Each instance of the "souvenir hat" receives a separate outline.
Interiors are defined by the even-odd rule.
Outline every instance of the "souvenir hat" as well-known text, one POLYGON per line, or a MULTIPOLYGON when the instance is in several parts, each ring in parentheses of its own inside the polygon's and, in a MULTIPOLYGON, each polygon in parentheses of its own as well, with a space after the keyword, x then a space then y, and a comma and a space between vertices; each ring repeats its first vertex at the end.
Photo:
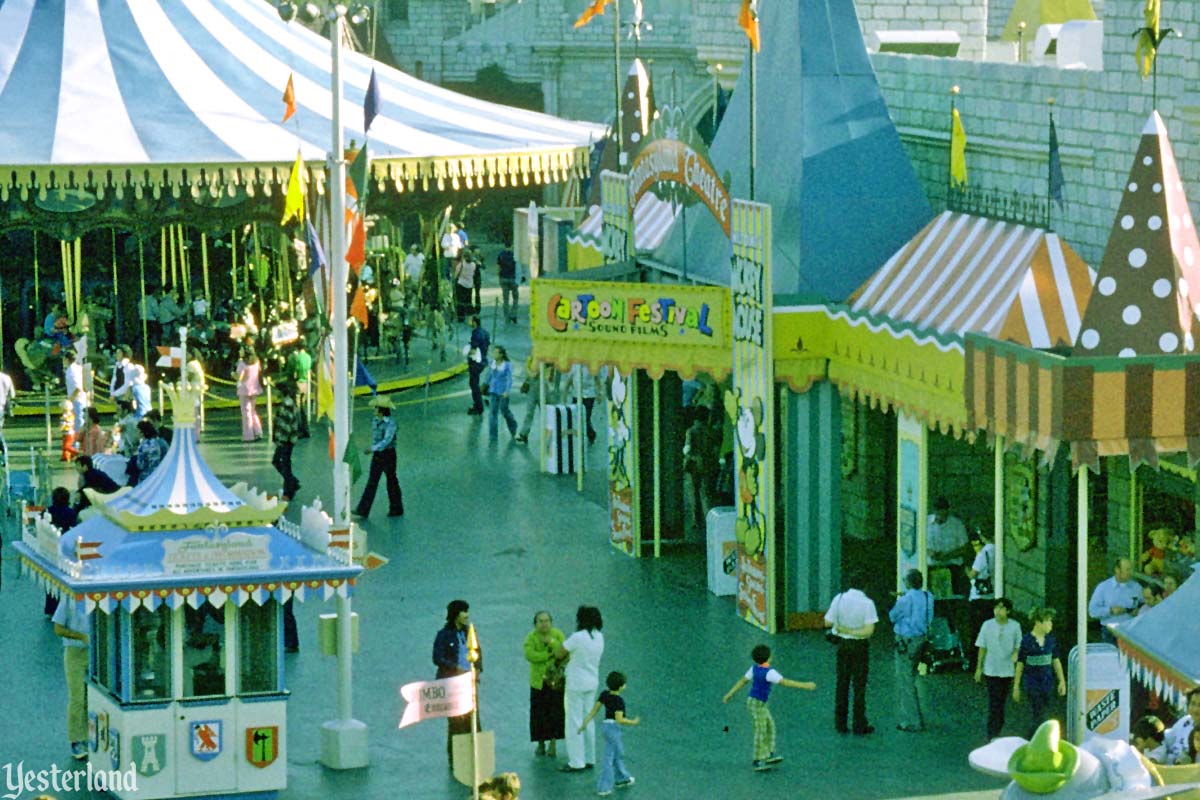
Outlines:
POLYGON ((368 406, 374 408, 379 408, 394 409, 394 405, 390 397, 379 395, 377 395, 370 400, 368 406))
POLYGON ((1125 742, 1095 736, 1079 747, 1062 738, 1059 723, 1050 719, 1039 727, 1032 740, 1009 737, 998 739, 972 752, 968 758, 971 766, 981 772, 1010 778, 1011 782, 1001 795, 1001 800, 1154 800, 1183 792, 1191 787, 1184 785, 1156 786, 1139 753, 1125 742))

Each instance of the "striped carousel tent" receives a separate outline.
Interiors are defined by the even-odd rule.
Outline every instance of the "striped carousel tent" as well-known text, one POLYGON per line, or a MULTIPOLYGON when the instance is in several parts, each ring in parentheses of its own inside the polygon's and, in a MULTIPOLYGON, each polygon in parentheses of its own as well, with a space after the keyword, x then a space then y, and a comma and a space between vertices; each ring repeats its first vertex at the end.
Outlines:
MULTIPOLYGON (((331 110, 329 41, 297 23, 284 23, 270 4, 257 0, 182 0, 166 3, 113 0, 0 0, 0 159, 0 199, 60 185, 96 193, 169 189, 218 192, 242 185, 250 195, 262 184, 268 193, 285 181, 298 150, 307 163, 324 163, 329 141, 331 110), (284 125, 282 94, 293 75, 296 114, 284 125)), ((344 97, 340 113, 348 140, 363 141, 363 102, 372 68, 377 72, 382 105, 369 133, 376 182, 402 191, 429 184, 474 187, 558 180, 586 171, 589 143, 602 133, 598 127, 477 100, 435 87, 354 52, 343 56, 344 97)), ((320 188, 323 170, 312 172, 320 188)))

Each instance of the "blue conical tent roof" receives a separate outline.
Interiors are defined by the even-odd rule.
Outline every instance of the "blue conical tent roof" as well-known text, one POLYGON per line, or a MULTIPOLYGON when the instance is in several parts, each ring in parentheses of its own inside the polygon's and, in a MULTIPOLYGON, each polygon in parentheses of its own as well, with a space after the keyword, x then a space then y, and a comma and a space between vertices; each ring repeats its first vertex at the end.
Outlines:
MULTIPOLYGON (((815 295, 830 301, 843 301, 933 216, 889 115, 867 54, 852 0, 771 0, 761 4, 762 51, 757 63, 758 143, 755 199, 773 206, 773 271, 775 292, 815 295)), ((743 69, 710 153, 718 173, 731 173, 731 195, 749 198, 749 64, 743 69)), ((687 215, 688 274, 723 283, 729 282, 729 245, 717 223, 700 210, 687 215)), ((654 257, 673 266, 683 264, 683 226, 679 221, 654 257)))

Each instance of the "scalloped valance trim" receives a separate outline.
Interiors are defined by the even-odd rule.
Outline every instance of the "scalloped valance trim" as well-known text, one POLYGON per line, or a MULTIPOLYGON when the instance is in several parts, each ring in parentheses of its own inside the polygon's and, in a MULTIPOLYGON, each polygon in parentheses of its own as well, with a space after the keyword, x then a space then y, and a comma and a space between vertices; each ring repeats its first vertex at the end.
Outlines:
MULTIPOLYGON (((44 199, 53 191, 84 190, 102 199, 111 194, 120 199, 130 194, 139 199, 148 195, 157 199, 165 194, 178 198, 187 194, 194 198, 232 196, 240 189, 248 196, 269 196, 285 191, 292 163, 210 163, 206 164, 42 165, 0 165, 0 201, 44 199)), ((380 191, 410 192, 417 190, 475 189, 559 182, 588 174, 589 150, 584 146, 567 146, 531 151, 464 156, 373 158, 371 164, 372 179, 380 191)), ((322 162, 308 162, 304 183, 311 183, 318 193, 324 193, 327 180, 322 162)))

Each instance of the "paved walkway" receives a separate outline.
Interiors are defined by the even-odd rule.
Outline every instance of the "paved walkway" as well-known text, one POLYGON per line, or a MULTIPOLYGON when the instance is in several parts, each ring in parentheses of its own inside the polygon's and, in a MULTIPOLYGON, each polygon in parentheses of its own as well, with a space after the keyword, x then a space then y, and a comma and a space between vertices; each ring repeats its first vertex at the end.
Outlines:
MULTIPOLYGON (((468 796, 445 769, 444 724, 437 720, 398 731, 401 683, 432 677, 431 644, 449 599, 467 598, 484 648, 486 669, 481 682, 482 721, 496 736, 498 769, 519 772, 527 799, 546 800, 594 797, 594 773, 564 775, 547 758, 535 758, 527 733, 527 672, 520 646, 536 610, 546 608, 569 634, 578 603, 598 604, 604 614, 607 649, 600 669, 626 672, 628 710, 644 722, 625 734, 629 768, 638 779, 628 798, 887 798, 914 795, 962 796, 997 784, 968 770, 965 754, 982 739, 985 697, 964 673, 932 677, 931 731, 917 736, 896 731, 887 633, 875 635, 868 710, 879 732, 864 738, 838 736, 832 729, 833 651, 816 632, 764 636, 734 617, 731 600, 707 593, 702 546, 673 548, 660 560, 626 558, 606 544, 607 512, 603 479, 604 449, 593 448, 584 494, 576 493, 574 478, 539 475, 535 440, 527 447, 489 439, 486 419, 468 416, 465 377, 432 388, 396 395, 406 517, 387 520, 382 498, 367 524, 371 548, 392 559, 388 566, 363 578, 354 604, 361 617, 362 650, 355 662, 355 714, 370 726, 370 769, 343 773, 328 772, 318 764, 320 724, 335 714, 335 661, 316 653, 315 617, 334 608, 314 601, 298 606, 302 652, 286 657, 290 690, 288 800, 314 800, 319 797, 438 800, 468 796), (748 666, 750 648, 762 640, 775 648, 774 665, 788 677, 816 680, 816 693, 778 689, 771 699, 785 763, 763 775, 750 770, 750 730, 743 697, 722 706, 721 695, 748 666)), ((6 544, 0 602, 1 659, 9 691, 0 726, 0 763, 23 761, 30 770, 66 764, 60 646, 41 613, 41 594, 32 581, 18 579, 15 555, 6 544)), ((277 485, 268 444, 242 445, 232 413, 213 413, 201 450, 226 482, 244 479, 273 490, 277 485)), ((305 486, 298 501, 331 496, 324 436, 317 435, 297 448, 297 471, 305 486)), ((509 346, 518 365, 529 350, 524 314, 521 326, 500 326, 494 340, 509 346)), ((7 430, 10 440, 37 440, 42 430, 32 421, 7 430)), ((368 411, 360 400, 356 417, 360 438, 365 435, 368 411)))

